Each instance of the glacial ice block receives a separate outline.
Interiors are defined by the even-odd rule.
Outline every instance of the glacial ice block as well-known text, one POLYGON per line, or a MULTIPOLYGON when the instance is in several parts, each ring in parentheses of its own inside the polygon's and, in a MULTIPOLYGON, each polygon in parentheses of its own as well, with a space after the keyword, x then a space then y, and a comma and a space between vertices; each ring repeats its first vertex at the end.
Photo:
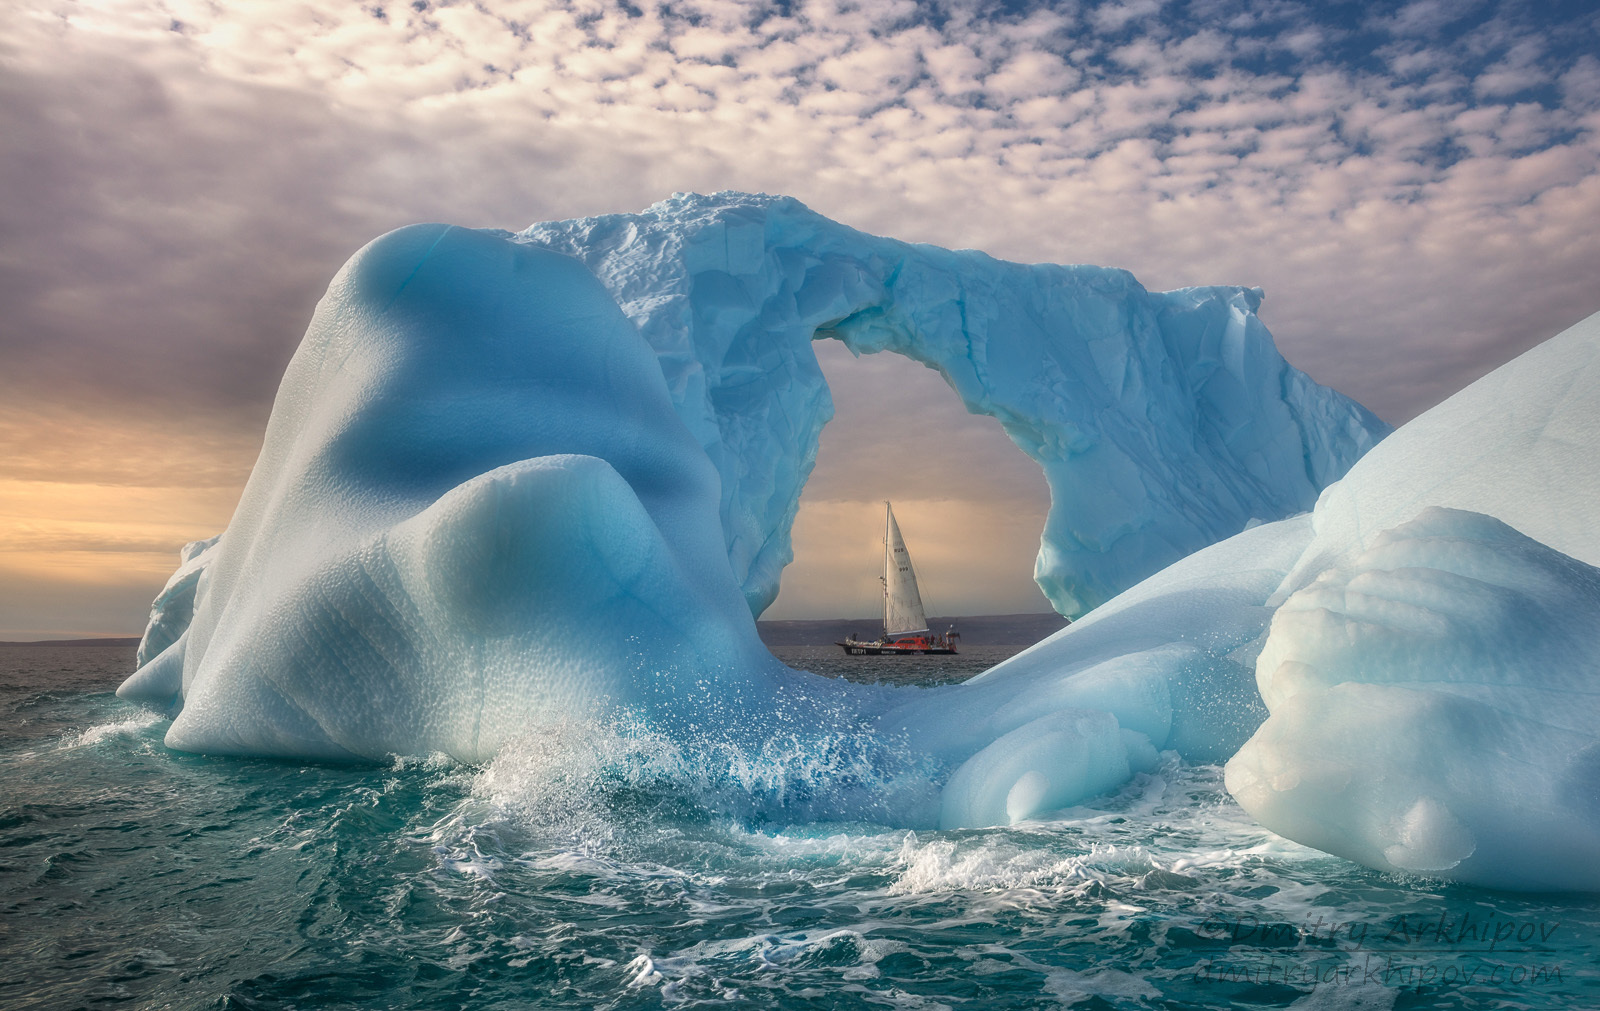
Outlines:
MULTIPOLYGON (((1016 445, 1042 466, 1052 498, 1034 577, 1059 612, 1077 617, 1164 566, 1248 526, 1303 512, 1389 429, 1369 412, 1285 363, 1257 315, 1260 290, 1219 286, 1150 293, 1125 271, 1104 267, 1009 263, 972 250, 954 251, 871 236, 831 221, 790 198, 724 193, 711 196, 679 194, 642 212, 536 224, 516 238, 578 257, 594 271, 657 352, 676 410, 719 471, 726 553, 755 615, 777 596, 781 568, 792 559, 789 531, 832 404, 809 343, 826 337, 841 340, 857 354, 892 350, 940 372, 970 412, 997 418, 1016 445)), ((905 448, 937 456, 937 445, 905 448)))
POLYGON ((1003 735, 959 766, 944 788, 941 797, 940 828, 979 827, 1017 823, 1042 812, 1058 809, 1122 785, 1140 765, 1151 767, 1156 753, 1146 737, 1122 729, 1110 712, 1064 708, 1053 710, 1003 735), (1130 752, 1145 760, 1137 765, 1130 762, 1130 752))
POLYGON ((1267 827, 1298 841, 1382 870, 1423 873, 1496 888, 1600 890, 1600 600, 1600 570, 1556 551, 1483 514, 1431 506, 1416 518, 1373 538, 1372 546, 1292 595, 1276 612, 1258 664, 1258 683, 1272 715, 1226 767, 1226 785, 1243 807, 1267 827))
POLYGON ((219 535, 208 539, 187 543, 180 552, 180 565, 152 603, 146 630, 136 652, 136 671, 119 689, 118 695, 173 717, 182 709, 183 661, 187 643, 187 631, 193 619, 196 600, 204 595, 201 588, 206 569, 215 556, 215 548, 220 539, 219 535))
POLYGON ((187 628, 162 608, 147 642, 165 639, 163 676, 137 672, 122 689, 123 696, 163 703, 174 686, 181 697, 167 743, 184 750, 340 759, 435 751, 479 761, 534 720, 559 720, 600 703, 662 713, 722 712, 735 721, 743 699, 767 703, 792 676, 763 650, 723 549, 717 474, 673 409, 655 356, 594 277, 573 259, 493 234, 431 224, 392 232, 361 250, 334 279, 284 377, 260 455, 229 529, 204 557, 187 628))
POLYGON ((1224 761, 1255 731, 1267 714, 1254 685, 1254 664, 1273 611, 1264 604, 1311 538, 1308 515, 1254 527, 1162 570, 1046 640, 965 683, 916 692, 875 720, 879 733, 931 755, 955 771, 943 788, 940 827, 955 828, 1014 823, 1080 802, 1114 787, 1154 764, 1157 750, 1170 750, 1193 762, 1224 761))
POLYGON ((1600 523, 1600 315, 1594 315, 1507 364, 1398 430, 1323 494, 1312 517, 1314 536, 1272 599, 1278 606, 1257 664, 1257 680, 1270 716, 1227 766, 1227 786, 1246 810, 1279 834, 1384 870, 1415 872, 1507 889, 1600 889, 1600 606, 1600 523))

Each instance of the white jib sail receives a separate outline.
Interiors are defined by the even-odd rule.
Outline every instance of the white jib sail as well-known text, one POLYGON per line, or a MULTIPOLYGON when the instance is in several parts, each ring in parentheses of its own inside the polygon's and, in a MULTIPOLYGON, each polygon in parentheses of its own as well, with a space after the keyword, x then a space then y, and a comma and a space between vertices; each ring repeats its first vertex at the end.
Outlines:
POLYGON ((928 631, 928 626, 911 561, 891 507, 886 501, 885 565, 884 588, 885 597, 884 610, 885 634, 890 637, 928 631))

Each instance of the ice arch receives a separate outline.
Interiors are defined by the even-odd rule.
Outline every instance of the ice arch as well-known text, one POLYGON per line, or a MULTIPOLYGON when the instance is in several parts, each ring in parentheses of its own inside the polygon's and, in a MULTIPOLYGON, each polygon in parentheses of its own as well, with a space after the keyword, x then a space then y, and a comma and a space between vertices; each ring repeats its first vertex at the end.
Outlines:
POLYGON ((991 415, 1045 472, 1052 498, 1034 576, 1057 610, 1075 617, 1181 557, 1249 525, 1302 512, 1389 429, 1364 408, 1286 364, 1258 316, 1260 289, 1209 287, 1150 293, 1127 271, 1104 267, 1009 263, 972 250, 955 251, 872 236, 829 220, 789 197, 677 194, 644 211, 537 224, 514 237, 580 258, 600 279, 657 353, 675 408, 721 475, 721 516, 729 557, 752 612, 759 615, 776 597, 782 568, 792 559, 790 528, 833 403, 809 343, 816 338, 837 338, 858 353, 893 350, 940 372, 970 412, 991 415))
MULTIPOLYGON (((993 414, 1044 468, 1055 498, 1038 567, 1062 610, 1078 611, 1180 553, 1260 519, 1303 508, 1383 430, 1364 410, 1286 366, 1253 313, 1258 293, 1206 288, 1152 296, 1124 272, 1090 267, 1025 266, 857 234, 780 197, 678 197, 641 214, 539 226, 520 236, 439 225, 405 227, 367 244, 335 276, 283 378, 255 468, 228 529, 210 545, 196 544, 156 602, 137 671, 118 693, 172 714, 167 744, 188 751, 343 759, 437 751, 480 762, 530 726, 622 710, 666 731, 733 733, 758 741, 784 727, 854 735, 891 700, 786 669, 761 646, 752 618, 775 594, 797 499, 832 407, 810 341, 832 335, 858 350, 893 349, 939 369, 970 407, 993 414)), ((1069 716, 1028 729, 1011 718, 1084 702, 1081 683, 1057 693, 1048 670, 973 690, 974 705, 1021 699, 965 737, 926 733, 945 714, 893 716, 889 733, 950 767, 983 753, 949 810, 954 823, 991 815, 993 790, 1021 766, 1076 740, 1069 716)), ((1166 740, 1159 705, 1111 713, 1147 749, 1166 740)), ((1187 645, 1146 664, 1148 695, 1201 662, 1187 645)), ((1006 804, 1008 816, 1062 798, 1058 786, 1006 804)), ((1115 752, 1123 738, 1100 719, 1096 739, 1115 752)), ((1255 547, 1238 564, 1261 569, 1255 547)))

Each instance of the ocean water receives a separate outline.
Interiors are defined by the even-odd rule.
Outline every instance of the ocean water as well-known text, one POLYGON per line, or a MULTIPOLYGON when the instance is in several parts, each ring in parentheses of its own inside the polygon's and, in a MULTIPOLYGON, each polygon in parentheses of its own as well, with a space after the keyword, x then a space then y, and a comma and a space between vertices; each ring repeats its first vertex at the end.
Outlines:
MULTIPOLYGON (((0 648, 0 1008, 983 1008, 1600 1008, 1600 904, 1591 896, 1520 896, 1379 874, 1279 839, 1252 824, 1222 790, 1220 769, 1169 764, 1095 804, 1008 829, 913 832, 872 823, 807 820, 807 794, 872 770, 850 765, 850 752, 775 743, 761 755, 691 755, 629 727, 543 727, 485 768, 467 768, 439 758, 356 768, 198 757, 163 748, 164 721, 119 701, 111 692, 133 662, 131 648, 0 648)), ((823 651, 793 650, 786 660, 833 676, 927 682, 970 674, 953 658, 891 658, 897 666, 865 668, 823 651)))

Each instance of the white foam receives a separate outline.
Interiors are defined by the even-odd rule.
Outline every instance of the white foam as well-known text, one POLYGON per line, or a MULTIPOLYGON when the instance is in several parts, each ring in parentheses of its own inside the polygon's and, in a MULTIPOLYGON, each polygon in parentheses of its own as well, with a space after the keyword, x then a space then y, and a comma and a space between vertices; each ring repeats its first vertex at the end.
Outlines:
POLYGON ((141 712, 127 719, 92 727, 63 735, 58 746, 62 750, 90 747, 114 738, 126 736, 136 736, 161 721, 162 717, 157 713, 146 711, 141 712))

